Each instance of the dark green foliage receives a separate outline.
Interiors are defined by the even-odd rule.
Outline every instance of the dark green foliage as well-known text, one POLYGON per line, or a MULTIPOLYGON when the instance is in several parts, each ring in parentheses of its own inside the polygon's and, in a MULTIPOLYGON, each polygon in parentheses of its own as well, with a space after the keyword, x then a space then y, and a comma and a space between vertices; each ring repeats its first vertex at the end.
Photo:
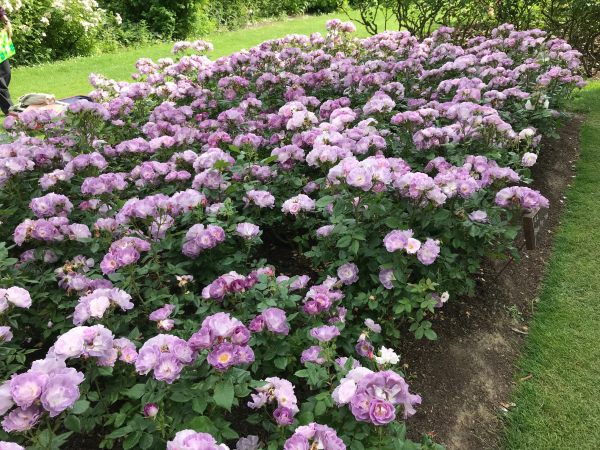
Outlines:
POLYGON ((248 1, 240 0, 211 0, 206 3, 206 8, 209 12, 208 16, 213 20, 218 27, 223 27, 229 29, 235 29, 257 20, 275 17, 288 16, 292 16, 302 14, 317 14, 334 12, 342 6, 343 0, 252 0, 248 1))
POLYGON ((553 34, 564 38, 583 54, 582 61, 587 75, 591 75, 600 69, 600 0, 575 0, 571 1, 557 0, 540 0, 539 5, 543 28, 553 34))
POLYGON ((169 38, 183 38, 187 37, 193 28, 197 10, 202 0, 101 0, 100 3, 102 7, 112 12, 120 14, 124 21, 134 24, 144 21, 147 25, 150 31, 162 37, 169 38))
POLYGON ((313 14, 321 14, 334 12, 340 9, 343 2, 339 0, 308 0, 306 9, 304 13, 313 14))

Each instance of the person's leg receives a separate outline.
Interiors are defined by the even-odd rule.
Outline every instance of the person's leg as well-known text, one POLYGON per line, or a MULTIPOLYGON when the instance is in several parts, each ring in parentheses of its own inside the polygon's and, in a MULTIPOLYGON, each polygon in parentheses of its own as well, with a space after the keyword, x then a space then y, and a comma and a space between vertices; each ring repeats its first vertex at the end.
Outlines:
POLYGON ((4 62, 0 63, 0 109, 7 115, 9 108, 13 105, 11 98, 8 87, 10 83, 11 77, 11 70, 9 61, 5 60, 4 62))

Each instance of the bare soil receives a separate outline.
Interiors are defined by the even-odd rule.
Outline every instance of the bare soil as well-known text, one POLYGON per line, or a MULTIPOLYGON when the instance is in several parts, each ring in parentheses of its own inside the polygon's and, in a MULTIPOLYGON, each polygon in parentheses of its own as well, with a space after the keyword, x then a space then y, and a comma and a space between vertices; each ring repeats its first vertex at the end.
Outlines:
POLYGON ((516 363, 527 332, 527 322, 532 316, 541 283, 553 244, 554 231, 560 223, 560 215, 564 205, 564 194, 574 176, 574 165, 579 156, 579 131, 584 117, 576 116, 562 127, 559 139, 546 139, 542 144, 542 150, 534 171, 534 187, 542 192, 550 201, 549 217, 541 241, 535 250, 523 250, 521 260, 512 262, 499 273, 498 267, 491 264, 482 271, 478 284, 477 297, 450 300, 436 319, 434 325, 440 339, 433 341, 408 339, 401 344, 402 358, 413 391, 423 394, 423 403, 407 424, 414 439, 425 432, 434 435, 436 441, 446 445, 449 450, 484 450, 501 448, 503 424, 502 416, 510 406, 511 394, 517 383, 527 382, 530 374, 516 374, 516 363))

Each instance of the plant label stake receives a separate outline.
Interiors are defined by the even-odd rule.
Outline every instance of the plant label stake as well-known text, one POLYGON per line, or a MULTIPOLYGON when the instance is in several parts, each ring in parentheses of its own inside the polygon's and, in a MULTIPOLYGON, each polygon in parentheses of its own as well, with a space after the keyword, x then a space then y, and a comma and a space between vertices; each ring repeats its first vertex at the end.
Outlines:
POLYGON ((542 208, 522 215, 522 224, 526 247, 527 250, 536 250, 538 243, 540 231, 544 228, 548 218, 548 209, 542 208))

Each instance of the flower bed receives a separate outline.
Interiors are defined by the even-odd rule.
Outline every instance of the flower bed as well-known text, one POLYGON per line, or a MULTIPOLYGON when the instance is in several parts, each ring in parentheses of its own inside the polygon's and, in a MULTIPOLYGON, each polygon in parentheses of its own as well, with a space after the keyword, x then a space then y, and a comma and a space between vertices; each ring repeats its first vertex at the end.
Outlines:
POLYGON ((219 449, 233 444, 239 449, 373 449, 436 448, 427 435, 419 445, 406 440, 404 420, 415 413, 421 400, 403 377, 394 345, 404 329, 419 338, 436 339, 432 321, 436 311, 455 296, 475 294, 472 276, 484 260, 512 254, 520 211, 549 207, 546 198, 526 186, 538 155, 541 135, 553 133, 562 103, 585 82, 578 76, 579 54, 563 41, 549 38, 540 30, 517 32, 508 24, 461 47, 452 42, 452 29, 442 28, 421 43, 405 32, 389 32, 362 40, 352 39, 353 24, 331 21, 328 35, 290 36, 214 61, 194 53, 211 49, 205 42, 177 44, 177 59, 139 60, 132 84, 91 76, 96 103, 80 101, 59 117, 49 112, 24 113, 5 122, 15 141, 0 146, 0 171, 3 238, 12 246, 1 248, 0 335, 4 343, 0 374, 0 410, 7 439, 52 449, 80 434, 98 434, 101 448, 219 449))

